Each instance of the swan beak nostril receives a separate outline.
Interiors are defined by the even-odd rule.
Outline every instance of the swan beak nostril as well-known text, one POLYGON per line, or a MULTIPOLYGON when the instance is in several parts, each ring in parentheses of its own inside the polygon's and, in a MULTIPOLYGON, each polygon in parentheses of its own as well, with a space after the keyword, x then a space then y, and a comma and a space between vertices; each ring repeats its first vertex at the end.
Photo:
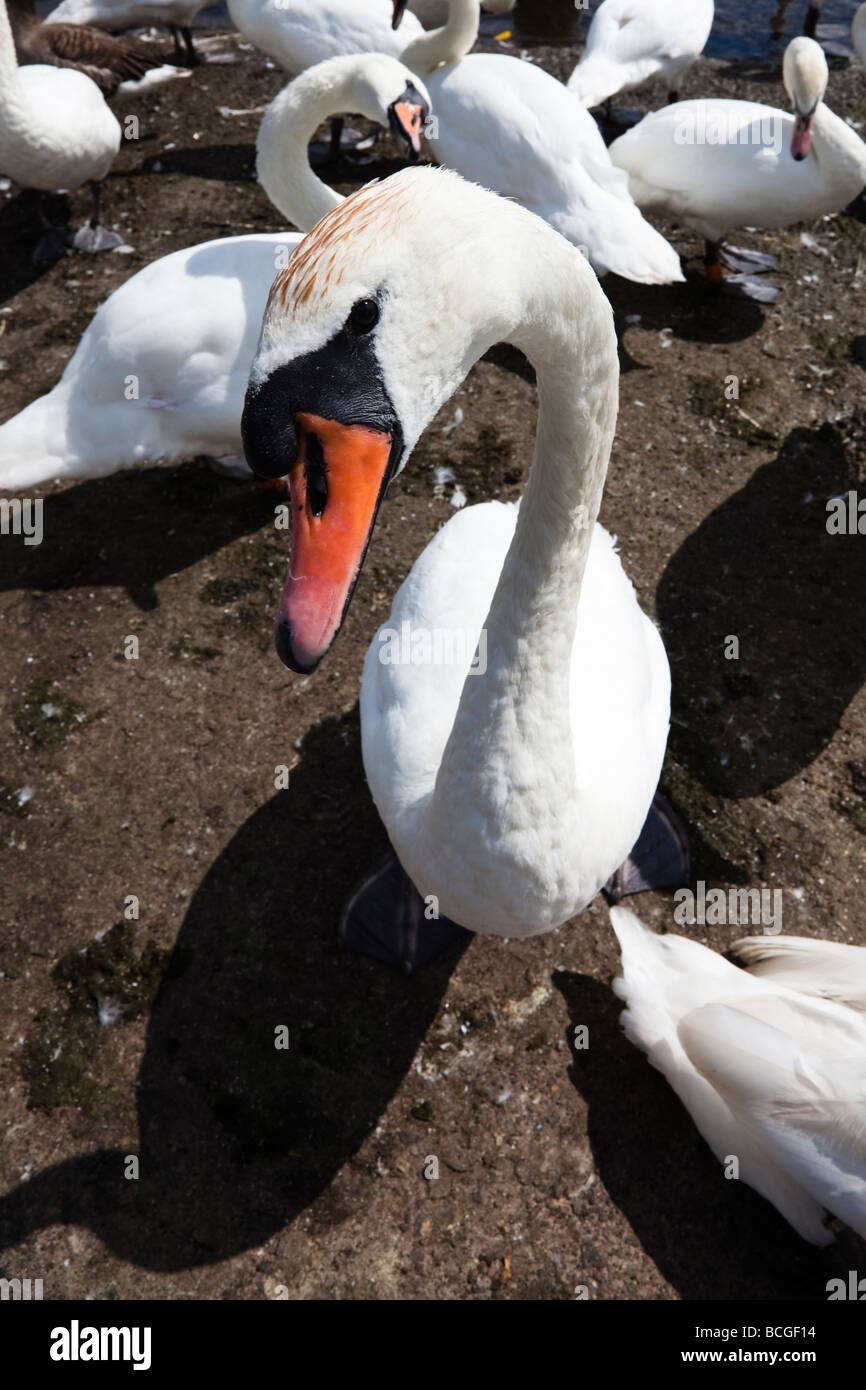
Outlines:
POLYGON ((292 549, 289 569, 280 603, 275 634, 277 651, 282 661, 292 669, 306 673, 315 669, 329 648, 341 626, 362 563, 389 472, 393 441, 390 433, 362 425, 348 425, 301 412, 294 417, 300 449, 290 475, 292 549))

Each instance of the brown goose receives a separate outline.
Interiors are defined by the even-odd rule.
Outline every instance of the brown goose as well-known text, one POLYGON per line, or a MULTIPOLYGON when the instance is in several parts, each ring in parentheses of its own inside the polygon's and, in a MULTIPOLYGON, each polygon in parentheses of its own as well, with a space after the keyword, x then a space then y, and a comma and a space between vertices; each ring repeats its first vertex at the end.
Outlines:
POLYGON ((92 79, 106 98, 113 97, 122 82, 139 82, 149 73, 163 66, 161 60, 149 57, 125 40, 114 37, 97 28, 73 23, 44 23, 39 20, 33 0, 6 0, 19 65, 39 64, 77 69, 92 79))

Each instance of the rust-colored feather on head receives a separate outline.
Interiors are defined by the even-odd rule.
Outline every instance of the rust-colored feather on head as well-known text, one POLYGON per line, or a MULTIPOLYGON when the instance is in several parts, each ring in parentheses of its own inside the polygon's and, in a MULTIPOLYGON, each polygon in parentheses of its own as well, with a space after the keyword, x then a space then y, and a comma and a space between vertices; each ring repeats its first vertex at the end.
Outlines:
POLYGON ((345 256, 347 243, 351 243, 353 252, 363 255, 399 213, 404 213, 412 200, 409 190, 396 185, 392 179, 370 183, 348 197, 343 203, 320 220, 302 241, 275 280, 270 293, 267 316, 279 311, 278 306, 293 316, 312 299, 314 292, 319 306, 327 305, 333 291, 342 281, 355 258, 345 256))

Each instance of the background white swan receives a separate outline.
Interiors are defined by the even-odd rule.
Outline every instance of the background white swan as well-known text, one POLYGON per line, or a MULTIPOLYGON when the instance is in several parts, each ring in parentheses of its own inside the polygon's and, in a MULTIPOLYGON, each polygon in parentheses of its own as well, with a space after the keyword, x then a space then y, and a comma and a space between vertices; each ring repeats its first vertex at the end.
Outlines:
POLYGON ((422 25, 413 14, 406 16, 397 32, 392 29, 390 0, 292 0, 226 0, 231 19, 244 36, 293 74, 336 55, 363 52, 377 52, 399 57, 403 47, 413 38, 423 33, 422 25))
POLYGON ((142 26, 165 26, 173 30, 176 54, 180 53, 180 35, 184 39, 187 59, 191 64, 197 61, 192 38, 191 23, 196 14, 208 4, 208 0, 63 0, 48 16, 47 21, 97 25, 111 31, 142 26))
MULTIPOLYGON (((177 251, 145 267, 112 294, 91 321, 56 387, 0 427, 0 488, 21 489, 55 477, 100 476, 141 461, 184 458, 199 453, 232 458, 241 454, 240 422, 244 393, 271 281, 303 234, 286 232, 221 239, 177 251)), ((410 86, 414 76, 397 61, 382 55, 353 55, 311 68, 276 97, 264 115, 259 134, 258 172, 265 191, 286 218, 306 229, 343 199, 314 175, 307 161, 307 141, 322 119, 347 107, 384 124, 391 122, 417 150, 426 97, 410 86)))
MULTIPOLYGON (((639 606, 608 534, 596 525, 617 413, 618 363, 611 308, 584 257, 539 219, 442 169, 406 170, 355 195, 302 244, 272 290, 245 408, 244 439, 248 461, 260 476, 275 474, 292 458, 292 558, 277 626, 277 650, 293 669, 314 670, 340 626, 370 534, 385 481, 403 465, 417 438, 481 353, 498 340, 516 344, 537 367, 540 405, 535 452, 522 504, 473 506, 456 515, 429 544, 395 597, 390 618, 367 652, 361 695, 363 758, 370 789, 400 862, 421 896, 434 895, 441 914, 477 932, 526 937, 555 928, 585 906, 631 851, 648 816, 669 729, 669 668, 660 635, 639 606), (448 662, 390 661, 383 638, 406 623, 413 631, 465 639, 448 662), (483 628, 487 670, 470 670, 483 628)), ((371 879, 352 906, 345 940, 406 964, 426 948, 407 928, 402 896, 389 869, 371 879)))
MULTIPOLYGON (((720 277, 719 244, 731 229, 744 226, 775 228, 840 210, 866 185, 866 146, 856 133, 822 102, 828 79, 827 63, 819 44, 802 36, 789 43, 784 56, 783 79, 794 108, 794 115, 761 104, 721 99, 687 101, 650 114, 610 146, 611 159, 628 174, 631 194, 642 209, 683 223, 707 239, 707 265, 710 275, 720 277)), ((733 278, 747 292, 771 299, 776 291, 746 278, 733 278)))
POLYGON ((714 12, 714 0, 612 0, 604 0, 592 17, 583 54, 566 85, 586 107, 592 107, 655 76, 661 77, 668 85, 669 101, 676 100, 681 80, 705 47, 712 27, 714 12))
MULTIPOLYGON (((628 1006, 621 1019, 628 1037, 667 1078, 720 1162, 737 1158, 740 1178, 767 1198, 805 1239, 824 1246, 833 1238, 823 1223, 826 1209, 866 1237, 866 1020, 862 1013, 804 987, 805 973, 796 968, 797 988, 789 988, 781 974, 765 969, 755 977, 699 944, 678 936, 653 934, 624 908, 613 908, 610 915, 622 952, 623 974, 613 987, 628 1006)), ((844 947, 854 955, 861 990, 866 982, 866 949, 844 947)), ((832 943, 807 943, 818 979, 825 974, 818 952, 832 943)), ((734 948, 759 960, 764 942, 750 940, 734 948)))
MULTIPOLYGON (((434 115, 426 134, 438 161, 476 182, 516 199, 585 251, 599 275, 611 271, 642 283, 668 283, 683 279, 677 252, 641 215, 628 192, 628 181, 613 165, 595 121, 555 78, 535 65, 504 54, 469 54, 478 32, 479 0, 452 0, 448 25, 421 36, 405 48, 402 60, 422 77, 431 95, 434 115)), ((403 0, 395 0, 395 15, 400 16, 403 0)))
MULTIPOLYGON (((121 244, 122 238, 100 226, 98 184, 104 179, 120 147, 121 129, 94 82, 75 70, 36 65, 19 68, 5 1, 0 0, 0 172, 25 190, 46 191, 76 189, 89 182, 94 189, 94 209, 90 224, 76 233, 72 243, 80 250, 97 251, 121 244)), ((35 253, 46 258, 62 253, 62 247, 49 245, 46 239, 35 253)))

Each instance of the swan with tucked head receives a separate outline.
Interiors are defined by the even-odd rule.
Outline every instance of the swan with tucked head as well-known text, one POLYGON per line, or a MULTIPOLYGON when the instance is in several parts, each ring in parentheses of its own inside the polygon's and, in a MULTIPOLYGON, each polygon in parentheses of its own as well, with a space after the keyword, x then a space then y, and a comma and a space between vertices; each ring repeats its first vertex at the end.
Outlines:
POLYGON ((674 935, 656 936, 625 908, 613 908, 610 917, 621 947, 623 972, 613 988, 628 1006, 621 1019, 627 1036, 667 1078, 721 1164, 738 1157, 738 1177, 770 1201, 806 1241, 825 1246, 834 1238, 824 1221, 828 1210, 866 1237, 866 949, 809 938, 756 936, 733 944, 732 951, 750 967, 743 971, 697 942, 674 935))
MULTIPOLYGON (((249 475, 241 457, 240 421, 245 389, 271 281, 303 234, 286 232, 226 238, 179 250, 143 268, 109 297, 85 332, 58 385, 0 427, 0 488, 22 489, 56 477, 102 476, 136 463, 206 454, 223 460, 225 469, 249 475), (126 399, 129 380, 138 384, 134 400, 126 399)), ((362 54, 333 59, 305 72, 275 98, 263 117, 258 138, 258 171, 261 185, 282 215, 305 230, 343 200, 309 168, 307 143, 323 119, 347 109, 392 128, 412 159, 420 152, 420 132, 430 107, 422 85, 404 65, 385 55, 362 54)))
MULTIPOLYGON (((422 77, 430 92, 434 113, 428 129, 428 141, 438 161, 474 181, 516 199, 585 251, 598 274, 613 272, 640 283, 667 283, 683 280, 678 254, 642 216, 628 191, 628 179, 614 167, 595 121, 558 80, 536 65, 505 54, 469 53, 478 34, 479 0, 451 0, 447 25, 414 39, 402 52, 402 60, 422 77)), ((402 15, 405 0, 394 0, 395 23, 402 15)))
MULTIPOLYGON (((721 241, 735 227, 775 228, 835 212, 846 206, 866 185, 866 146, 856 133, 823 103, 829 74, 823 51, 813 40, 799 36, 789 44, 784 54, 783 76, 794 114, 756 103, 722 99, 688 101, 650 114, 611 145, 611 159, 628 174, 631 193, 640 208, 683 223, 706 238, 706 270, 712 279, 722 279, 721 241)), ((738 251, 740 273, 729 280, 736 291, 771 301, 776 289, 748 275, 750 254, 738 251)), ((753 267, 766 269, 774 262, 771 257, 755 256, 753 267)))
POLYGON ((593 107, 658 75, 667 83, 669 103, 677 100, 680 83, 703 49, 709 36, 714 16, 714 0, 666 0, 663 5, 656 0, 604 0, 592 17, 583 55, 568 81, 568 88, 584 106, 593 107))
MULTIPOLYGON (((630 854, 650 811, 667 740, 670 672, 659 632, 641 610, 608 534, 596 524, 618 409, 618 360, 612 310, 584 256, 536 216, 443 170, 421 167, 361 190, 316 226, 273 285, 247 397, 242 426, 248 462, 261 477, 291 476, 292 556, 275 630, 279 655, 293 669, 309 673, 323 660, 343 621, 385 489, 437 411, 491 344, 506 340, 522 350, 538 370, 539 411, 536 448, 521 505, 493 503, 465 508, 437 533, 400 588, 388 621, 367 652, 361 695, 363 758, 370 789, 413 893, 396 881, 392 864, 375 873, 353 900, 344 925, 344 941, 410 966, 436 944, 441 923, 425 921, 422 898, 437 900, 440 913, 474 932, 526 937, 555 928, 583 908, 630 854), (403 660, 388 638, 406 625, 414 632, 463 638, 447 662, 403 660)), ((681 883, 683 863, 664 866, 681 883)), ((646 871, 661 867, 651 850, 646 871)))

